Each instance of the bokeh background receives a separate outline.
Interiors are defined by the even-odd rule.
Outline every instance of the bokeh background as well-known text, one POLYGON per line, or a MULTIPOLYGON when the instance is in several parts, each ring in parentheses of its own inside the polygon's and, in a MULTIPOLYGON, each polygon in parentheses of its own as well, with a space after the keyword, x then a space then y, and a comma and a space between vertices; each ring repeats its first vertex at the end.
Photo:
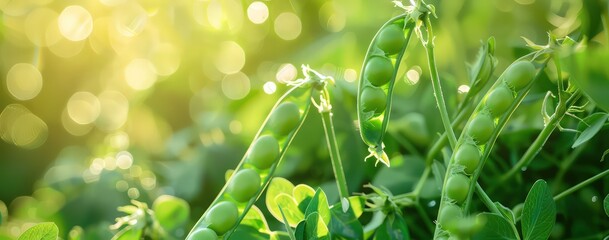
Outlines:
MULTIPOLYGON (((366 149, 360 142, 354 123, 356 119, 355 92, 362 61, 370 41, 383 22, 403 11, 389 1, 309 0, 89 0, 0 0, 0 204, 0 214, 9 214, 11 220, 0 228, 0 238, 17 236, 34 222, 55 221, 64 235, 75 225, 81 226, 91 239, 109 239, 112 233, 108 227, 120 213, 115 209, 133 199, 148 203, 164 193, 186 199, 191 205, 191 224, 195 222, 224 184, 224 171, 236 166, 274 103, 286 89, 283 82, 301 78, 300 65, 306 64, 336 79, 336 86, 332 87, 335 123, 351 190, 362 191, 361 185, 374 180, 398 191, 410 189, 424 163, 417 161, 403 168, 413 172, 413 179, 377 178, 378 170, 399 178, 398 173, 363 162, 366 149)), ((496 54, 501 70, 527 49, 521 35, 541 44, 546 44, 548 32, 564 37, 576 30, 594 42, 605 42, 600 19, 601 1, 561 0, 466 0, 430 1, 436 7, 439 18, 435 20, 437 62, 449 103, 454 108, 462 92, 467 91, 468 77, 467 63, 473 61, 482 41, 493 35, 496 39, 496 54)), ((390 129, 392 136, 413 142, 413 148, 424 146, 442 129, 431 93, 425 55, 420 43, 412 40, 396 90, 393 119, 425 125, 419 132, 409 133, 407 129, 390 129), (413 119, 409 112, 419 113, 413 119)), ((277 172, 293 181, 322 187, 333 200, 337 195, 319 116, 309 113, 309 118, 277 172)), ((402 158, 400 146, 389 140, 388 149, 393 158, 402 158)), ((539 119, 527 127, 541 127, 543 122, 539 119)), ((402 160, 395 160, 398 169, 402 160)))

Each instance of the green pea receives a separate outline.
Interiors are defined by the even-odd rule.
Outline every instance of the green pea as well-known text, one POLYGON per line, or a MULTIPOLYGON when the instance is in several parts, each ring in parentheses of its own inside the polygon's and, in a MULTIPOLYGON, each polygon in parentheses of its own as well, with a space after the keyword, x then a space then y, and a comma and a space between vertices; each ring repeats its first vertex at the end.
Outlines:
POLYGON ((363 112, 374 112, 375 116, 379 115, 385 111, 387 101, 387 97, 383 90, 379 88, 373 87, 366 87, 362 92, 360 102, 363 112))
POLYGON ((405 41, 404 33, 402 27, 396 24, 392 24, 382 29, 377 37, 377 41, 376 43, 379 49, 383 50, 387 55, 392 55, 397 53, 401 51, 405 41))
POLYGON ((391 80, 393 73, 394 68, 390 60, 385 57, 375 56, 370 58, 367 62, 365 66, 364 73, 366 79, 374 86, 381 86, 387 84, 391 80))
POLYGON ((526 61, 518 61, 509 66, 505 71, 504 81, 516 91, 518 91, 525 87, 530 81, 532 81, 535 76, 535 71, 536 73, 535 67, 532 62, 526 61))
POLYGON ((255 195, 258 191, 260 187, 261 181, 259 174, 255 170, 249 169, 242 169, 234 175, 231 181, 228 186, 228 192, 233 198, 239 202, 246 202, 255 195))
POLYGON ((188 239, 186 240, 217 240, 218 238, 217 233, 212 230, 208 228, 204 228, 202 229, 198 229, 192 233, 188 239))
POLYGON ((207 226, 218 234, 222 235, 232 228, 237 222, 239 215, 237 206, 233 203, 228 201, 224 201, 217 204, 211 208, 205 217, 206 222, 210 224, 207 226))
POLYGON ((459 221, 463 216, 461 209, 457 206, 452 204, 448 204, 442 208, 439 214, 438 219, 439 224, 443 226, 446 226, 455 221, 459 221))
POLYGON ((248 155, 248 161, 257 168, 262 170, 267 169, 274 163, 280 152, 279 144, 277 140, 273 136, 269 135, 264 135, 259 137, 253 145, 248 155))
POLYGON ((494 128, 494 123, 491 117, 487 114, 481 114, 477 115, 470 123, 466 131, 469 136, 476 140, 479 144, 483 144, 487 142, 490 138, 493 132, 494 128))
POLYGON ((481 157, 478 149, 475 145, 469 144, 462 144, 458 149, 455 154, 455 163, 464 167, 464 171, 468 174, 472 174, 477 168, 481 157))
POLYGON ((468 194, 469 190, 470 180, 468 177, 463 174, 454 174, 449 177, 446 184, 446 193, 448 197, 454 200, 458 203, 462 203, 466 198, 468 194))
POLYGON ((494 117, 498 117, 502 115, 506 110, 508 110, 514 99, 512 92, 508 87, 501 85, 493 90, 487 97, 485 103, 491 113, 494 117))
POLYGON ((300 109, 295 103, 291 102, 284 102, 277 107, 273 112, 269 119, 269 123, 271 130, 278 137, 282 137, 287 135, 297 127, 300 119, 300 109))

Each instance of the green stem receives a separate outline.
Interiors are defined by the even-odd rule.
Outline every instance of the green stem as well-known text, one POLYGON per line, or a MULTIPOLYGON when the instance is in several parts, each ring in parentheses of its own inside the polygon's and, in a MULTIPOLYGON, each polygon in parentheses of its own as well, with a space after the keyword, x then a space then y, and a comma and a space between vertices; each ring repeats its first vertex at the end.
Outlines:
POLYGON ((482 201, 489 210, 491 210, 491 212, 501 215, 501 213, 495 204, 486 193, 479 183, 476 183, 476 192, 482 201))
POLYGON ((609 174, 609 169, 608 169, 574 186, 562 192, 555 196, 553 197, 554 201, 557 201, 566 196, 596 181, 609 174))
POLYGON ((349 197, 349 193, 340 155, 338 145, 336 139, 332 117, 331 106, 329 102, 329 96, 326 89, 324 89, 323 93, 326 93, 321 96, 326 96, 326 103, 321 102, 323 103, 319 109, 321 115, 329 151, 334 173, 338 187, 340 198, 345 198, 349 197))
POLYGON ((425 17, 425 24, 427 35, 427 41, 422 40, 426 50, 432 81, 432 85, 437 105, 440 112, 441 119, 448 137, 448 139, 452 149, 454 149, 456 145, 457 141, 455 134, 451 126, 450 120, 448 116, 446 105, 442 91, 439 76, 436 65, 434 53, 434 46, 433 41, 434 37, 431 23, 429 13, 425 17))
POLYGON ((564 101, 558 103, 557 109, 555 113, 551 116, 549 120, 535 140, 527 150, 518 162, 506 173, 499 178, 498 182, 501 183, 507 180, 512 177, 515 173, 519 172, 523 167, 527 166, 540 151, 545 144, 548 139, 560 122, 566 113, 568 108, 574 104, 578 100, 580 96, 579 92, 575 92, 566 102, 564 101))
POLYGON ((431 171, 431 166, 429 165, 430 166, 426 166, 414 189, 412 193, 418 199, 419 194, 423 187, 425 182, 429 176, 429 175, 431 171))

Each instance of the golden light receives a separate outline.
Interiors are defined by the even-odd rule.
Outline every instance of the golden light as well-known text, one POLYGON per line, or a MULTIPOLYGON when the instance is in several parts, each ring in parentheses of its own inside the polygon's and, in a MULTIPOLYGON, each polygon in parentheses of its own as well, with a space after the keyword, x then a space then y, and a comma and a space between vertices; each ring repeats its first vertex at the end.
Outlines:
POLYGON ((81 41, 87 38, 91 33, 93 29, 93 22, 91 14, 84 7, 76 5, 66 7, 59 16, 58 20, 58 24, 60 32, 65 38, 71 41, 81 41))
POLYGON ((144 90, 149 88, 156 82, 157 78, 156 71, 153 64, 147 59, 138 58, 132 60, 126 67, 124 71, 124 77, 130 87, 136 90, 144 90))
POLYGON ((241 72, 236 73, 228 75, 223 78, 222 83, 222 90, 225 96, 226 96, 230 99, 235 100, 239 100, 245 97, 249 93, 250 89, 250 81, 247 75, 241 72))
POLYGON ((269 15, 269 11, 267 6, 265 3, 258 1, 254 1, 248 6, 247 13, 249 19, 252 23, 257 24, 261 24, 265 22, 268 19, 269 15))
POLYGON ((36 67, 31 64, 27 63, 19 63, 12 66, 8 72, 6 79, 7 89, 16 99, 21 100, 28 100, 32 99, 38 95, 42 89, 43 83, 42 75, 41 74, 36 67))
POLYGON ((48 128, 45 122, 37 116, 30 112, 28 109, 21 105, 17 104, 11 104, 6 106, 0 114, 0 136, 4 141, 26 149, 33 149, 39 147, 46 141, 48 134, 48 128))
POLYGON ((285 63, 287 64, 282 64, 279 68, 276 74, 276 80, 281 83, 286 83, 294 80, 297 76, 298 71, 295 66, 289 63, 285 63))
POLYGON ((274 31, 281 39, 286 40, 293 40, 297 38, 300 34, 302 30, 302 26, 300 18, 296 14, 289 12, 285 12, 280 14, 275 20, 274 23, 274 31))
POLYGON ((352 69, 346 69, 344 72, 344 79, 348 82, 355 82, 357 79, 357 74, 356 70, 352 69))
POLYGON ((129 109, 129 103, 127 98, 121 93, 117 91, 112 91, 108 90, 110 91, 105 91, 99 94, 98 98, 100 102, 101 109, 100 114, 95 123, 98 128, 105 131, 113 131, 118 129, 122 127, 126 122, 128 117, 129 109))
POLYGON ((263 91, 267 94, 272 94, 276 92, 277 88, 276 83, 272 81, 267 81, 263 86, 263 91))
POLYGON ((79 124, 89 124, 95 121, 100 114, 101 109, 101 105, 99 99, 94 95, 88 92, 77 92, 71 96, 67 104, 67 110, 68 114, 73 121, 79 124))
POLYGON ((178 49, 173 45, 169 43, 164 43, 157 46, 153 51, 151 60, 154 66, 155 71, 157 75, 164 76, 168 76, 176 72, 180 65, 181 59, 181 55, 178 49))
POLYGON ((144 29, 148 20, 148 15, 145 9, 136 3, 126 3, 115 9, 113 16, 115 26, 119 33, 127 37, 133 37, 141 33, 144 29))
POLYGON ((217 56, 215 59, 215 65, 217 69, 221 72, 225 74, 233 74, 238 72, 242 69, 245 64, 245 52, 238 43, 232 41, 221 42, 219 51, 217 56))
POLYGON ((34 45, 42 47, 48 46, 47 39, 46 40, 47 29, 51 27, 52 23, 56 21, 58 17, 58 13, 50 9, 46 8, 38 8, 29 13, 25 21, 24 26, 24 30, 27 37, 34 45))

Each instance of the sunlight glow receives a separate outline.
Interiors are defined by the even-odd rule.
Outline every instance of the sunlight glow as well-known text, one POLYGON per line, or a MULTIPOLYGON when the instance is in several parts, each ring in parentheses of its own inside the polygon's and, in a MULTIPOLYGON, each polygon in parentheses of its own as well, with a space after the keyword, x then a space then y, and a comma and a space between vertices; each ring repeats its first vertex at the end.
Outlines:
POLYGON ((58 21, 59 30, 63 36, 67 39, 71 41, 80 41, 85 39, 91 34, 93 27, 93 22, 91 14, 87 10, 81 6, 75 5, 66 7, 59 16, 58 21))
POLYGON ((255 24, 261 24, 265 22, 268 19, 269 15, 269 11, 267 6, 265 3, 258 1, 253 1, 249 6, 247 10, 247 14, 250 21, 255 24))
POLYGON ((32 99, 38 95, 42 89, 43 83, 42 75, 41 74, 36 67, 31 64, 27 63, 19 63, 12 66, 8 72, 6 78, 7 89, 16 99, 21 100, 28 100, 32 99))
POLYGON ((281 39, 286 40, 293 40, 297 38, 301 34, 302 28, 302 24, 300 18, 296 14, 289 12, 285 12, 280 14, 275 20, 274 23, 274 31, 281 39))

